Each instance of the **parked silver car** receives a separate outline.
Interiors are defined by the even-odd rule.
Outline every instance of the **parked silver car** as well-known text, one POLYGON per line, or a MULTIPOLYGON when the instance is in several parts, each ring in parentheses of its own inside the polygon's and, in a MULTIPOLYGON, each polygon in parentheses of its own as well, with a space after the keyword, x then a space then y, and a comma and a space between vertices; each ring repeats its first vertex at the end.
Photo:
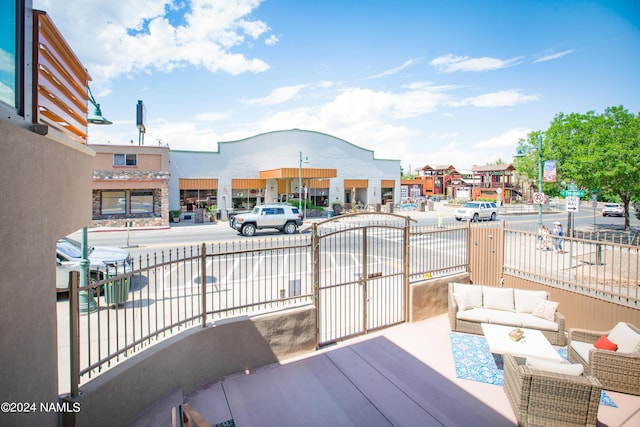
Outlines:
MULTIPOLYGON (((107 277, 124 274, 130 272, 132 268, 132 257, 128 252, 119 248, 95 246, 90 246, 88 250, 89 270, 90 280, 94 281, 101 280, 107 277)), ((82 249, 80 243, 70 238, 62 238, 57 241, 56 248, 56 292, 67 292, 69 288, 69 272, 74 271, 80 271, 80 262, 82 258, 82 249)))
POLYGON ((454 215, 457 221, 465 220, 469 220, 476 222, 482 219, 491 220, 497 220, 498 208, 496 203, 492 202, 470 201, 461 207, 456 209, 454 215))

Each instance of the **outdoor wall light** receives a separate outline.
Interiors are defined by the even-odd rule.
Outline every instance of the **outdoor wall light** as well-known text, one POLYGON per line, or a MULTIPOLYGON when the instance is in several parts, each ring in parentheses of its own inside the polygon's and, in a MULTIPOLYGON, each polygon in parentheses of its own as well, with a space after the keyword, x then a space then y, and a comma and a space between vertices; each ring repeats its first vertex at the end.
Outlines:
POLYGON ((89 87, 87 87, 89 96, 88 101, 93 105, 95 109, 93 115, 87 115, 87 122, 91 124, 104 125, 109 125, 113 123, 108 120, 103 116, 100 108, 100 104, 96 102, 89 87))

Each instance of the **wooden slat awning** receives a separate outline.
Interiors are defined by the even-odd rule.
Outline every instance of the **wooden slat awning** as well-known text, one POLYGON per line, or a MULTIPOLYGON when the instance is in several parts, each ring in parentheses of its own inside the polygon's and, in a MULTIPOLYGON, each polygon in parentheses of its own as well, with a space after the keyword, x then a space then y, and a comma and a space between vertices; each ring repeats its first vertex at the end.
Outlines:
POLYGON ((395 186, 395 180, 381 180, 381 188, 394 188, 395 186))
POLYGON ((345 189, 358 188, 368 188, 368 180, 366 179, 345 179, 344 182, 344 187, 345 189))
MULTIPOLYGON (((300 177, 300 168, 278 168, 280 169, 264 170, 259 173, 261 179, 270 179, 287 178, 292 179, 300 177)), ((302 168, 302 179, 309 179, 332 178, 337 178, 337 169, 319 168, 302 168)))
POLYGON ((202 190, 217 189, 218 185, 218 178, 179 178, 179 190, 202 190))
POLYGON ((232 190, 247 189, 261 189, 266 186, 266 182, 264 179, 248 178, 243 179, 232 179, 232 190))

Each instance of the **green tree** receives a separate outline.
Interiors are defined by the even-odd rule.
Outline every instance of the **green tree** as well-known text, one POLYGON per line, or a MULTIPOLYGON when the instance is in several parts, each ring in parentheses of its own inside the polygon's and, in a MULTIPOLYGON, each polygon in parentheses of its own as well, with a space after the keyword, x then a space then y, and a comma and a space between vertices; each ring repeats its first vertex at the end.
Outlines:
MULTIPOLYGON (((582 189, 596 189, 619 200, 625 207, 625 229, 629 230, 629 203, 640 196, 640 115, 634 115, 622 107, 608 107, 603 114, 596 114, 593 110, 584 114, 576 113, 566 114, 560 113, 554 118, 544 136, 541 154, 543 160, 552 159, 557 161, 557 171, 558 181, 574 182, 582 189)), ((539 132, 532 132, 526 140, 520 140, 518 148, 522 150, 525 157, 516 159, 516 167, 529 177, 533 167, 537 172, 537 148, 539 132)))
MULTIPOLYGON (((518 143, 517 152, 517 156, 514 160, 513 164, 519 176, 523 177, 530 180, 538 192, 542 189, 537 189, 538 185, 538 154, 539 137, 543 134, 539 131, 534 131, 529 134, 526 139, 520 139, 518 143)), ((548 189, 552 184, 544 184, 542 190, 549 190, 548 189)), ((541 151, 542 159, 544 159, 544 153, 541 151)))

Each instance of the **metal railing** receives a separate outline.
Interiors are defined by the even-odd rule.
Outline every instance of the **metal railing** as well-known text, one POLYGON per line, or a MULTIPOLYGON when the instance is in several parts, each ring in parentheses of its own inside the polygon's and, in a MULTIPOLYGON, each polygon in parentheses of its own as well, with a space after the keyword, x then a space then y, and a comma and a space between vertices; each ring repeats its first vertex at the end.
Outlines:
POLYGON ((506 228, 504 239, 504 255, 503 272, 527 278, 553 286, 573 291, 634 308, 640 308, 640 246, 622 243, 616 239, 608 240, 600 239, 594 234, 580 234, 583 238, 564 236, 557 240, 552 235, 546 240, 535 231, 510 228, 506 228), (561 249, 556 248, 559 241, 561 249))
POLYGON ((254 240, 214 243, 163 251, 134 260, 132 271, 122 275, 117 271, 109 277, 79 288, 77 278, 72 277, 69 295, 70 317, 71 394, 77 393, 81 380, 87 380, 130 355, 180 331, 198 325, 204 327, 210 322, 227 317, 252 314, 312 302, 312 292, 310 262, 310 237, 301 235, 284 239, 254 240))
MULTIPOLYGON (((272 239, 222 242, 170 250, 139 258, 133 262, 133 271, 109 277, 79 289, 77 279, 72 281, 69 297, 70 311, 71 393, 77 394, 79 385, 131 355, 180 331, 196 326, 204 327, 220 318, 249 315, 318 302, 320 284, 314 287, 314 280, 338 280, 340 271, 358 272, 350 266, 344 271, 328 263, 333 257, 325 253, 321 263, 320 251, 333 251, 333 246, 312 245, 313 233, 272 239), (318 266, 333 272, 324 279, 318 266)), ((498 271, 575 292, 592 295, 628 307, 640 308, 639 246, 563 236, 563 254, 535 249, 539 245, 538 234, 534 231, 510 228, 494 228, 487 237, 502 254, 487 254, 487 263, 498 263, 498 271)), ((460 223, 439 227, 419 227, 408 223, 408 252, 370 245, 372 263, 384 261, 385 269, 372 270, 362 277, 380 282, 383 278, 371 273, 393 276, 402 264, 407 284, 434 277, 441 277, 467 271, 471 257, 484 256, 476 252, 487 246, 470 244, 471 229, 483 224, 460 223), (398 254, 398 261, 387 259, 390 254, 398 254)), ((378 233, 380 237, 374 245, 399 245, 400 234, 378 233)), ((337 234, 350 218, 329 224, 332 228, 322 231, 337 234)), ((358 251, 351 242, 344 241, 339 248, 358 251)), ((384 227, 381 221, 375 227, 384 227)))
POLYGON ((419 227, 415 226, 411 228, 410 233, 409 276, 412 281, 456 274, 467 271, 468 259, 468 238, 469 224, 464 222, 459 224, 451 224, 441 227, 434 226, 428 227, 423 226, 419 227))

